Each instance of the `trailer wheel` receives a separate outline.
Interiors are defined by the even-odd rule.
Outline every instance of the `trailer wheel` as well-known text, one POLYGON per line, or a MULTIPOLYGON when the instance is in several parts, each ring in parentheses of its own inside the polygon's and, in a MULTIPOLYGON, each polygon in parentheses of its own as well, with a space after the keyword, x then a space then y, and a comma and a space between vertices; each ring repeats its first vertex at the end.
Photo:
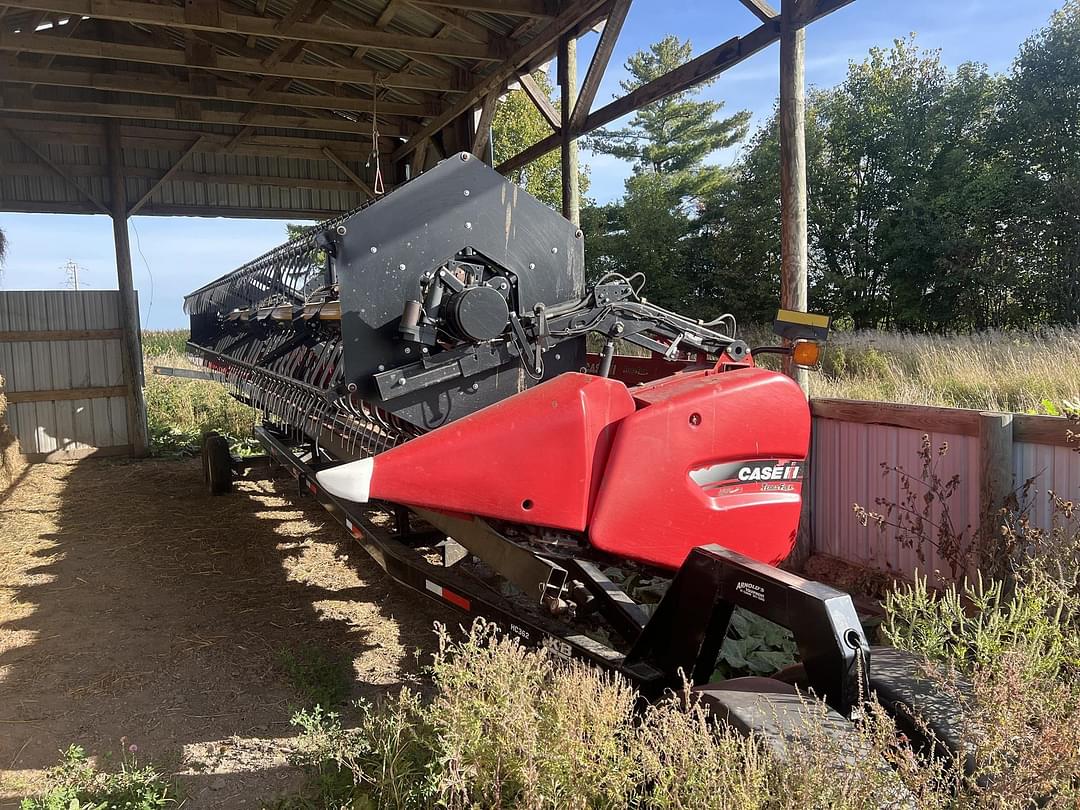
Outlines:
POLYGON ((222 495, 231 492, 233 480, 232 459, 228 440, 216 433, 209 433, 204 437, 202 449, 202 456, 204 476, 208 492, 212 495, 222 495))

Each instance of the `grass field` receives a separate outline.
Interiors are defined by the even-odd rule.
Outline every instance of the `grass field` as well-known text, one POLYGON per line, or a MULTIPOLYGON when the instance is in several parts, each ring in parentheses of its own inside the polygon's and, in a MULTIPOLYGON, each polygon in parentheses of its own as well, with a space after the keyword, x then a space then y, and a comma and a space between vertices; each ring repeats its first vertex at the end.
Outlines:
POLYGON ((1071 403, 1080 402, 1080 328, 1058 328, 1036 333, 992 332, 953 336, 931 336, 878 332, 838 333, 831 337, 821 371, 810 375, 811 396, 832 397, 1015 412, 1054 413, 1071 403))

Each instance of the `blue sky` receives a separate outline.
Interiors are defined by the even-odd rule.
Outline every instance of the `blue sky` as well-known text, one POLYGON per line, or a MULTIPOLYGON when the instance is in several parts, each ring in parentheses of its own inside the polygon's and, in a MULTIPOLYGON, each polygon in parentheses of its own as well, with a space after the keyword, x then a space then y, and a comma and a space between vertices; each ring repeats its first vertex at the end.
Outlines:
MULTIPOLYGON (((1063 0, 859 0, 809 27, 807 37, 807 83, 827 87, 842 80, 849 60, 861 60, 872 46, 887 46, 896 38, 915 32, 922 47, 941 49, 943 61, 952 66, 969 60, 986 63, 993 70, 1007 70, 1021 41, 1044 23, 1063 0)), ((169 328, 185 326, 181 295, 285 240, 284 221, 138 217, 132 220, 133 263, 145 328, 169 328)), ((70 259, 80 264, 80 281, 90 289, 116 288, 111 225, 105 216, 52 215, 0 213, 0 225, 9 238, 9 255, 0 285, 4 289, 51 289, 65 286, 64 264, 70 259)), ((618 93, 623 63, 630 54, 669 33, 693 40, 695 54, 753 29, 757 20, 734 0, 693 0, 689 2, 637 0, 630 13, 595 106, 604 104, 618 93)), ((774 45, 721 76, 702 95, 725 102, 726 111, 751 110, 756 125, 770 113, 777 93, 778 48, 774 45)), ((608 156, 585 155, 592 176, 589 196, 603 203, 620 197, 630 165, 608 156)), ((583 73, 596 39, 592 34, 582 42, 579 59, 583 73)), ((715 159, 726 163, 733 154, 719 154, 715 159)))

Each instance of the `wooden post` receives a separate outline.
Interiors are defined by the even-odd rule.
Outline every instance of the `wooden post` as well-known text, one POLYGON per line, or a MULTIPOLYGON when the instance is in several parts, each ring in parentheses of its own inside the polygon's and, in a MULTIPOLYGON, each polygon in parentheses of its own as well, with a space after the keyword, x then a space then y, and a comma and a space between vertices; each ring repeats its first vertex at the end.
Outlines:
MULTIPOLYGON (((805 29, 796 20, 798 0, 782 0, 780 30, 780 87, 779 120, 781 192, 781 307, 792 310, 807 312, 807 199, 805 144, 805 107, 804 82, 805 29)), ((808 389, 807 372, 794 366, 786 357, 783 370, 798 382, 805 393, 808 389)))
POLYGON ((141 457, 147 455, 149 443, 142 380, 143 367, 138 309, 133 283, 129 238, 127 226, 127 204, 119 126, 117 119, 107 119, 105 126, 106 143, 110 180, 110 205, 116 257, 123 350, 128 388, 129 434, 134 456, 141 457))
POLYGON ((565 34, 559 40, 558 73, 560 89, 562 208, 563 215, 575 225, 580 225, 580 202, 578 145, 569 123, 577 100, 577 69, 576 38, 570 34, 565 34))
POLYGON ((1000 514, 1014 490, 1013 443, 1013 414, 987 412, 979 414, 979 464, 980 556, 977 562, 984 575, 996 577, 1007 577, 1009 568, 1003 554, 1001 529, 1002 523, 1000 514))

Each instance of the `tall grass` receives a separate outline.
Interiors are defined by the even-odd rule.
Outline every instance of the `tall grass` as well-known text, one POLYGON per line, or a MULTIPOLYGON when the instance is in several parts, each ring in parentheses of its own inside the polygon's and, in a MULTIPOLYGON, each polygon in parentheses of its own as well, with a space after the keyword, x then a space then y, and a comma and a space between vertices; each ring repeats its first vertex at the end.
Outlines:
POLYGON ((252 435, 257 413, 230 396, 224 386, 215 382, 194 380, 152 374, 154 365, 187 368, 195 367, 186 356, 185 349, 188 334, 187 330, 145 331, 142 336, 146 385, 144 391, 152 451, 160 455, 191 455, 198 451, 203 434, 212 430, 229 438, 234 452, 245 453, 255 445, 252 435))
POLYGON ((922 768, 883 714, 876 714, 854 731, 872 755, 853 761, 840 742, 819 732, 813 703, 803 740, 794 742, 790 757, 778 760, 759 739, 743 737, 709 717, 705 708, 686 693, 673 694, 639 712, 640 697, 624 679, 535 650, 525 650, 479 620, 463 640, 451 640, 444 632, 432 670, 434 694, 429 702, 406 689, 375 705, 361 704, 357 724, 346 728, 338 716, 317 710, 298 714, 294 722, 302 727, 301 760, 314 771, 313 792, 290 806, 413 809, 433 807, 461 810, 475 808, 605 810, 792 810, 809 807, 878 809, 906 791, 912 808, 939 808, 947 805, 942 770, 922 768), (883 767, 883 756, 894 768, 883 767))
POLYGON ((1080 328, 1057 328, 1031 333, 990 332, 951 336, 934 336, 879 332, 838 333, 831 336, 821 371, 809 375, 811 396, 845 398, 1017 412, 1042 413, 1060 408, 1063 403, 1080 400, 1080 328))

